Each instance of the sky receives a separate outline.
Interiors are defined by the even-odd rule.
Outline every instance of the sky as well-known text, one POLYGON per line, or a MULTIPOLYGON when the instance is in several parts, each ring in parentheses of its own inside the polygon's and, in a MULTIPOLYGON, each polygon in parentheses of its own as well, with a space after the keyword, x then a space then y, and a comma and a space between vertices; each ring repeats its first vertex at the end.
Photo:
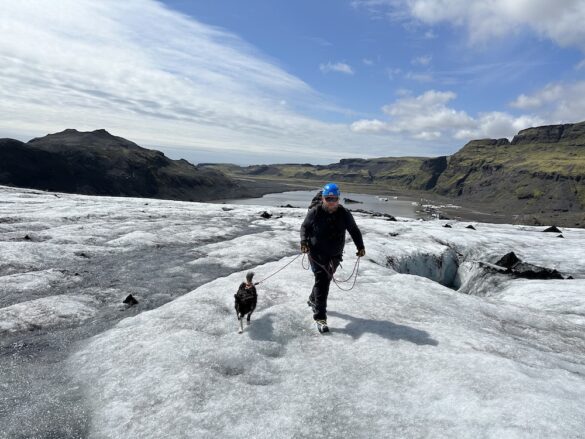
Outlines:
POLYGON ((25 140, 70 128, 86 131, 103 128, 146 147, 159 149, 172 158, 185 158, 192 162, 228 162, 242 164, 297 162, 323 164, 350 157, 433 156, 453 154, 471 139, 509 137, 530 126, 585 121, 585 2, 581 0, 351 0, 268 0, 161 1, 149 0, 105 1, 75 0, 0 0, 0 136, 25 140))

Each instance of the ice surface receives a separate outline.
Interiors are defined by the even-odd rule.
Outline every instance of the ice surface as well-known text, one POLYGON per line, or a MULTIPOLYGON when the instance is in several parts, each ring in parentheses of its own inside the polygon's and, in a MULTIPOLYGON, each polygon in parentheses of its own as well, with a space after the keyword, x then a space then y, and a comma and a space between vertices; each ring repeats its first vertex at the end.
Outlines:
MULTIPOLYGON (((250 268, 261 281, 298 255, 298 230, 307 209, 272 209, 272 219, 261 219, 262 207, 79 196, 0 188, 0 279, 5 281, 0 295, 12 298, 10 304, 0 310, 0 324, 10 328, 11 342, 20 334, 34 344, 34 334, 59 329, 61 336, 99 318, 133 287, 147 303, 156 304, 165 284, 201 285, 165 304, 123 320, 94 337, 71 345, 67 358, 54 366, 82 396, 66 397, 69 388, 55 394, 60 407, 81 406, 84 414, 62 409, 69 417, 86 416, 85 429, 63 435, 103 438, 280 437, 345 437, 352 438, 397 437, 477 438, 582 437, 585 426, 582 405, 585 392, 585 264, 585 230, 563 229, 564 240, 531 227, 474 223, 477 230, 465 229, 466 223, 450 222, 454 228, 444 228, 445 221, 386 221, 356 213, 356 220, 363 232, 367 255, 361 262, 357 286, 345 293, 332 286, 328 313, 331 335, 317 334, 306 302, 313 280, 299 258, 287 268, 258 286, 259 301, 250 326, 239 336, 232 295, 250 268), (480 269, 482 262, 493 263, 510 250, 529 263, 556 269, 575 280, 527 281, 480 269)), ((19 416, 1 403, 15 397, 9 390, 30 377, 19 369, 19 362, 3 362, 0 374, 0 405, 0 419, 11 433, 17 431, 19 416)), ((353 244, 349 240, 340 279, 348 276, 356 259, 353 244)), ((31 413, 39 425, 51 425, 52 414, 46 403, 31 413)), ((12 358, 19 358, 18 349, 11 349, 12 358)))
POLYGON ((96 300, 90 297, 76 297, 65 295, 59 296, 51 296, 20 303, 0 309, 0 337, 10 332, 25 331, 44 329, 52 329, 53 327, 73 324, 78 323, 95 315, 96 311, 96 300))

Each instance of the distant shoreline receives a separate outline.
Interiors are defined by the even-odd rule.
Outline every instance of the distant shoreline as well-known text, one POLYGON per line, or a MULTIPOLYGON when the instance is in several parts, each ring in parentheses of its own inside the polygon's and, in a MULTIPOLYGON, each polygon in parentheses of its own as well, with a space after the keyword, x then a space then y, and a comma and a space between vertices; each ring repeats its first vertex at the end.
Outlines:
MULTIPOLYGON (((565 227, 584 228, 580 223, 582 219, 580 213, 563 213, 562 217, 558 214, 549 213, 533 214, 521 214, 498 212, 486 208, 479 203, 471 203, 422 191, 391 189, 369 184, 345 182, 341 181, 340 184, 342 191, 372 195, 405 197, 418 202, 422 205, 430 205, 429 211, 439 218, 456 221, 503 224, 519 224, 533 226, 546 226, 555 225, 565 227)), ((270 179, 266 177, 248 176, 244 177, 233 175, 229 176, 235 180, 258 184, 259 193, 258 197, 271 193, 279 193, 297 190, 312 190, 318 188, 327 181, 270 179)), ((231 197, 228 199, 243 199, 256 197, 231 197)))

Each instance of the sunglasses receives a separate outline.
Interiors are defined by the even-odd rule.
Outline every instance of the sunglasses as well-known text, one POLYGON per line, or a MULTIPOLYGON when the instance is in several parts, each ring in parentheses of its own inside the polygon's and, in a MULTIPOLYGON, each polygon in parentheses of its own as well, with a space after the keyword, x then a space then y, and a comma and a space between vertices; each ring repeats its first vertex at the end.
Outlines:
POLYGON ((325 199, 326 202, 336 202, 340 199, 338 197, 334 196, 326 196, 325 199))

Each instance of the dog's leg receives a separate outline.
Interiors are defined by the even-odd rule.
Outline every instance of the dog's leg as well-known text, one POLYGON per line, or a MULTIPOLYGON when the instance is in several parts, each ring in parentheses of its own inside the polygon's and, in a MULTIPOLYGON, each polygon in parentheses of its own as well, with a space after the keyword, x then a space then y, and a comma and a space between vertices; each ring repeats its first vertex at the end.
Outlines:
POLYGON ((250 319, 252 314, 255 310, 257 304, 255 299, 252 305, 251 309, 247 316, 247 325, 250 325, 250 319))
POLYGON ((244 317, 240 315, 239 309, 236 305, 236 314, 239 322, 240 328, 238 332, 239 333, 241 334, 243 331, 243 324, 242 317, 244 317))

